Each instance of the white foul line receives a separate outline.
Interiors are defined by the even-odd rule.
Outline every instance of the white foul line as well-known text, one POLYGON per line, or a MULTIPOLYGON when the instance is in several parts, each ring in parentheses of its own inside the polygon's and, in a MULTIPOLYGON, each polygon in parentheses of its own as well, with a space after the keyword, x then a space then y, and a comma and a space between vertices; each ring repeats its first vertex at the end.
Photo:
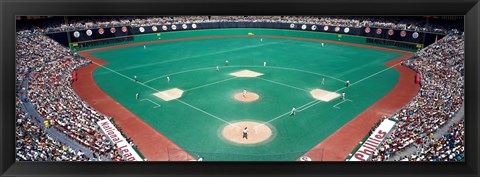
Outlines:
MULTIPOLYGON (((210 116, 226 123, 233 126, 237 127, 239 127, 227 121, 209 113, 189 104, 177 99, 173 99, 192 108, 197 110, 210 116)), ((132 79, 126 76, 111 69, 107 67, 100 65, 99 64, 92 61, 92 63, 93 63, 113 72, 128 79, 132 81, 134 81, 134 79, 132 79)), ((161 92, 159 90, 149 86, 141 82, 135 82, 141 85, 151 89, 157 92, 161 92)))
MULTIPOLYGON (((400 64, 401 62, 398 63, 392 66, 375 73, 351 84, 350 87, 365 80, 374 76, 385 71, 394 67, 400 64)), ((290 111, 286 113, 276 117, 266 122, 266 123, 264 124, 269 123, 282 117, 290 113, 290 111)), ((303 109, 298 112, 300 112, 305 110, 323 101, 316 100, 312 101, 319 101, 315 103, 310 105, 303 109)), ((335 91, 336 92, 340 91, 347 88, 348 87, 343 87, 335 91)), ((309 104, 312 103, 312 102, 310 102, 306 104, 301 106, 301 107, 309 104)))

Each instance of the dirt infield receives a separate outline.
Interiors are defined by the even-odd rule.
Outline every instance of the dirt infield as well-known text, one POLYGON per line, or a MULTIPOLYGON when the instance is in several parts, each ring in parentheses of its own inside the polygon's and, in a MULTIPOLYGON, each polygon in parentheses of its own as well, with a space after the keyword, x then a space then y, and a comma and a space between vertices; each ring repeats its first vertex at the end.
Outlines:
POLYGON ((235 100, 237 100, 243 102, 252 102, 258 100, 260 96, 258 94, 251 92, 247 92, 244 97, 243 93, 238 93, 234 95, 235 100))
MULTIPOLYGON (((75 81, 72 86, 77 95, 96 110, 110 117, 113 117, 116 123, 128 137, 132 139, 147 160, 152 161, 181 161, 194 159, 178 146, 169 139, 154 129, 130 111, 121 105, 107 94, 98 86, 97 86, 93 77, 93 71, 100 66, 96 64, 103 65, 107 64, 107 63, 92 56, 86 52, 79 52, 80 55, 96 63, 82 68, 78 71, 78 81, 75 81)), ((108 48, 103 48, 103 50, 108 50, 108 48)))
POLYGON ((418 93, 420 86, 414 83, 414 77, 416 73, 412 70, 399 64, 400 62, 409 58, 412 54, 411 52, 407 52, 371 46, 367 46, 354 44, 356 46, 385 50, 404 54, 403 56, 385 63, 386 66, 392 67, 397 70, 400 74, 399 80, 394 88, 384 97, 342 127, 304 155, 315 161, 343 161, 347 158, 349 154, 368 133, 376 122, 384 115, 391 115, 406 104, 412 100, 414 96, 418 93))
POLYGON ((223 137, 228 140, 239 144, 254 144, 262 142, 268 139, 272 136, 272 130, 266 125, 258 122, 248 121, 241 121, 243 122, 238 122, 225 126, 222 132, 223 137), (246 126, 248 130, 248 134, 247 138, 243 138, 243 131, 246 126))

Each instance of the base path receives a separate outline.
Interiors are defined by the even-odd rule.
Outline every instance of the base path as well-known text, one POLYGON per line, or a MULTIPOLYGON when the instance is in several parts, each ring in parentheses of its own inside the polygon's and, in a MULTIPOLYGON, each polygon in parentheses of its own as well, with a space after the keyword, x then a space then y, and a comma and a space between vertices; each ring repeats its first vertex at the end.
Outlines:
MULTIPOLYGON (((124 134, 131 139, 148 161, 176 161, 193 160, 194 158, 189 155, 177 145, 146 123, 141 119, 120 104, 104 92, 95 82, 93 75, 93 71, 101 65, 105 65, 107 63, 90 55, 88 52, 79 52, 80 55, 96 63, 81 68, 78 72, 78 81, 75 81, 72 86, 77 95, 83 99, 87 103, 96 110, 107 116, 114 118, 115 124, 119 126, 124 134), (116 115, 123 115, 121 116, 114 116, 116 115)), ((109 49, 103 48, 104 51, 109 49)))
POLYGON ((403 56, 391 61, 385 63, 385 65, 396 69, 400 74, 399 80, 394 88, 385 96, 373 105, 367 109, 327 138, 304 155, 315 161, 344 161, 351 152, 368 133, 374 125, 376 123, 380 120, 382 116, 390 116, 412 100, 419 91, 421 87, 413 82, 416 72, 399 64, 402 61, 411 57, 412 52, 405 52, 397 50, 361 45, 361 47, 372 48, 405 54, 403 56))

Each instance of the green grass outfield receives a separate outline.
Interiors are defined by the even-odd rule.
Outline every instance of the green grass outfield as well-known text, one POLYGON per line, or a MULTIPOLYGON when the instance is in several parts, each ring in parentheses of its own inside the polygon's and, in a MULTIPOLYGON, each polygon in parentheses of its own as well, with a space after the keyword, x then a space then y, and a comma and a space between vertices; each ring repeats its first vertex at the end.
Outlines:
MULTIPOLYGON (((188 40, 148 44, 146 49, 141 45, 95 52, 91 55, 110 63, 94 71, 94 78, 101 89, 121 104, 195 157, 202 156, 207 160, 289 161, 294 160, 312 148, 389 92, 397 82, 399 74, 396 70, 387 68, 383 63, 401 56, 397 53, 344 45, 326 43, 322 48, 319 42, 277 38, 263 38, 263 43, 255 36, 236 37, 188 40), (246 120, 265 122, 273 131, 273 135, 268 141, 252 145, 239 145, 224 139, 220 131, 229 123, 246 120), (340 104, 341 100, 337 99, 327 102, 316 101, 308 92, 316 88, 332 91, 345 92, 349 100, 340 104), (152 95, 159 91, 167 90, 172 88, 178 88, 185 91, 180 99, 166 102, 152 95), (261 99, 251 103, 242 103, 234 100, 232 96, 244 89, 259 94, 261 99), (228 74, 245 69, 265 74, 257 78, 235 78, 228 74), (300 112, 293 118, 287 115, 281 116, 290 111, 293 106, 299 107, 300 112), (354 85, 344 90, 345 80, 349 80, 354 85), (135 75, 139 78, 139 83, 132 82, 135 75), (138 91, 142 99, 136 100, 135 95, 138 91), (325 86, 321 85, 321 78, 325 76, 325 86), (165 75, 170 75, 171 81, 167 83, 165 75), (224 66, 225 59, 229 59, 229 66, 224 66), (215 70, 216 65, 220 65, 220 72, 215 70), (267 67, 262 66, 266 59, 267 67)), ((179 32, 186 36, 195 36, 197 31, 179 32)), ((249 29, 256 34, 261 33, 253 29, 249 29)))

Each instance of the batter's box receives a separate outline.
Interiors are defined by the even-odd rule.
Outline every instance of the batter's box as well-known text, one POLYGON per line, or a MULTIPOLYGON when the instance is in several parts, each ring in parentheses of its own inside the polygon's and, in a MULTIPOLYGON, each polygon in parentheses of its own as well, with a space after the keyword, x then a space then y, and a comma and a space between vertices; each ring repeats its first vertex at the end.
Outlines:
POLYGON ((233 72, 235 73, 230 73, 230 75, 238 77, 257 77, 262 75, 264 74, 248 70, 241 70, 243 71, 233 72))
POLYGON ((184 91, 180 89, 176 88, 172 88, 174 89, 171 89, 155 93, 154 96, 156 96, 165 101, 169 101, 180 98, 182 95, 184 91))
POLYGON ((315 99, 323 101, 328 102, 340 96, 340 94, 333 92, 328 91, 320 89, 315 89, 309 92, 311 93, 311 94, 315 99))

